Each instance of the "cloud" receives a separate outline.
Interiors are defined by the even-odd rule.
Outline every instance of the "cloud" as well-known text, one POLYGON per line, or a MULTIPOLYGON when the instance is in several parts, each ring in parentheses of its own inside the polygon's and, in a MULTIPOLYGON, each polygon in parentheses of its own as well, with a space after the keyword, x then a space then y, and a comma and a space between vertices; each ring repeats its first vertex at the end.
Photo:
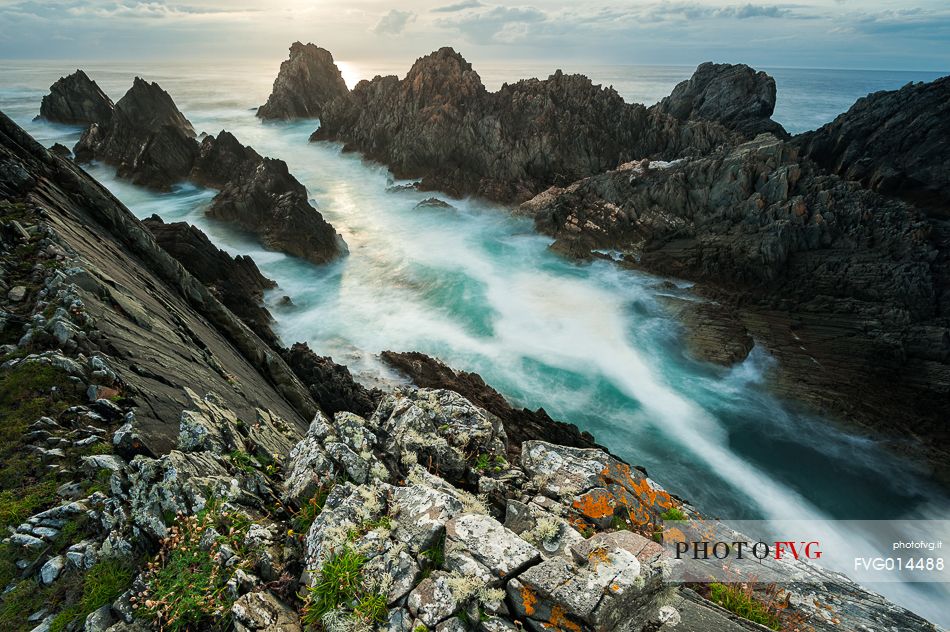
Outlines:
POLYGON ((545 22, 549 18, 546 13, 533 7, 511 7, 495 6, 484 10, 470 11, 456 17, 437 19, 437 25, 458 31, 460 35, 476 43, 510 43, 523 40, 531 35, 531 26, 545 22))
POLYGON ((373 29, 373 32, 377 34, 385 34, 396 35, 402 33, 409 22, 416 18, 414 12, 397 10, 393 9, 388 12, 381 17, 373 29))
POLYGON ((432 9, 432 12, 443 13, 450 13, 462 11, 469 9, 473 9, 486 6, 479 0, 462 0, 462 1, 448 5, 443 6, 432 9))

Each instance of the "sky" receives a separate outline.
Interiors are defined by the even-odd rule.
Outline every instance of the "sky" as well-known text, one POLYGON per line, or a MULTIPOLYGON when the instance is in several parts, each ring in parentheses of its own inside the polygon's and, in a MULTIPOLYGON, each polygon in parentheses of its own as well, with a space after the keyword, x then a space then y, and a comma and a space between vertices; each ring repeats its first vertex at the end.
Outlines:
POLYGON ((950 3, 946 0, 805 0, 787 3, 736 3, 717 0, 542 0, 174 0, 170 1, 98 0, 0 0, 0 59, 243 59, 280 60, 292 41, 313 42, 330 50, 338 60, 380 60, 406 62, 450 44, 473 62, 538 61, 586 63, 694 65, 707 60, 771 67, 847 68, 944 71, 950 69, 950 3))

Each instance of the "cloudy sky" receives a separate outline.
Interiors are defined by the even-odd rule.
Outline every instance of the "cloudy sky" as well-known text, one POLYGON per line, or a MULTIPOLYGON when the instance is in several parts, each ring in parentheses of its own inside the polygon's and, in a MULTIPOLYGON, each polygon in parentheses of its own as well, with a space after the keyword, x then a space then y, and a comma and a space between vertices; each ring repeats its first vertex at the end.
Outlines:
POLYGON ((708 59, 764 66, 938 70, 950 70, 950 2, 943 0, 805 0, 787 3, 735 3, 719 0, 406 0, 173 0, 169 1, 99 0, 0 0, 0 59, 36 59, 283 58, 291 40, 311 41, 330 49, 337 59, 408 61, 443 45, 452 45, 472 61, 533 60, 643 64, 695 64, 708 59))

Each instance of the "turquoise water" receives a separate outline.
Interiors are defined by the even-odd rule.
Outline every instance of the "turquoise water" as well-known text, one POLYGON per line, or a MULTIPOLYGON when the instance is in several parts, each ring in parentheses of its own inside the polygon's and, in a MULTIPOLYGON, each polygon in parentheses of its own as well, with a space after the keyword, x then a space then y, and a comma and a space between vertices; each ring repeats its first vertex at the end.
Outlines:
MULTIPOLYGON (((380 350, 419 350, 439 357, 455 367, 477 372, 514 402, 577 424, 627 460, 644 465, 659 483, 708 512, 726 518, 830 518, 867 519, 947 517, 947 502, 927 481, 865 439, 848 435, 773 398, 761 381, 771 359, 758 347, 744 364, 725 370, 689 360, 678 341, 679 328, 658 305, 660 278, 619 269, 606 262, 576 264, 548 252, 549 239, 534 234, 529 221, 513 217, 504 209, 473 200, 452 201, 456 209, 414 209, 415 203, 432 194, 386 191, 392 181, 387 171, 331 144, 306 142, 317 123, 260 124, 252 109, 266 98, 275 68, 206 68, 178 65, 136 69, 168 90, 197 130, 213 133, 225 128, 263 154, 282 158, 308 189, 314 203, 349 243, 350 256, 324 268, 261 249, 255 242, 202 215, 214 192, 186 185, 166 194, 152 193, 116 179, 111 168, 93 165, 89 170, 142 218, 157 213, 168 221, 185 220, 201 227, 217 245, 233 253, 248 254, 281 286, 267 296, 284 342, 305 340, 366 379, 394 378, 378 360, 380 350), (282 295, 292 296, 294 308, 276 305, 282 295)), ((825 123, 870 89, 895 88, 912 79, 933 78, 920 74, 774 70, 779 86, 778 119, 794 132, 825 123)), ((8 65, 0 82, 0 107, 44 143, 74 144, 80 130, 32 120, 50 83, 77 65, 45 63, 8 65)), ((587 69, 597 81, 614 85, 627 98, 649 102, 662 97, 692 69, 607 67, 587 69)), ((131 83, 133 67, 88 65, 86 69, 116 101, 131 83)), ((943 616, 921 589, 894 584, 878 589, 932 617, 943 616)), ((480 70, 490 88, 521 76, 547 74, 546 68, 490 67, 480 70)), ((390 69, 346 66, 347 78, 390 69)))

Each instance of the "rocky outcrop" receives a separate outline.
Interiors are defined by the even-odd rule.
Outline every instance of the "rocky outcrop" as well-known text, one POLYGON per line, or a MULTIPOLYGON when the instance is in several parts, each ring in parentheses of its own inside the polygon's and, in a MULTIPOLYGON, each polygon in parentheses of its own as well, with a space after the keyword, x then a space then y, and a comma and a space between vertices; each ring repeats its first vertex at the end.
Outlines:
POLYGON ((311 395, 323 411, 331 415, 345 411, 363 415, 369 415, 375 407, 381 395, 379 391, 366 388, 354 380, 348 368, 335 362, 329 357, 319 356, 312 351, 306 343, 296 343, 289 348, 282 351, 282 357, 302 382, 307 384, 311 395))
POLYGON ((447 389, 457 392, 501 419, 516 457, 522 443, 529 440, 542 440, 563 445, 586 448, 602 447, 595 443, 593 436, 578 429, 575 425, 554 420, 541 408, 534 411, 524 408, 519 409, 510 405, 500 393, 490 386, 476 373, 455 370, 436 359, 418 352, 397 353, 392 351, 385 351, 380 355, 385 362, 405 375, 417 386, 426 388, 447 389))
POLYGON ((824 167, 846 179, 859 181, 863 186, 887 195, 897 196, 942 217, 950 217, 950 153, 947 149, 947 139, 950 135, 950 76, 927 83, 910 83, 899 90, 876 92, 858 100, 849 110, 818 130, 800 135, 795 140, 803 153, 824 167))
POLYGON ((776 85, 774 79, 763 71, 757 71, 744 64, 717 64, 707 62, 698 66, 691 78, 678 84, 669 96, 660 101, 654 109, 666 113, 681 121, 700 119, 715 121, 750 138, 765 132, 772 133, 781 138, 789 136, 781 125, 771 120, 776 101, 776 85))
POLYGON ((251 148, 241 146, 231 134, 223 131, 216 137, 205 137, 195 167, 196 179, 220 187, 220 192, 212 201, 207 213, 210 217, 226 221, 255 234, 266 248, 281 251, 317 264, 324 264, 346 253, 346 244, 319 212, 310 205, 305 187, 290 174, 285 161, 263 158, 251 148))
POLYGON ((441 190, 454 195, 476 194, 497 201, 523 201, 553 184, 565 185, 577 179, 602 172, 632 158, 651 157, 671 158, 690 153, 705 153, 724 143, 736 142, 738 135, 713 122, 701 120, 680 121, 668 115, 626 102, 612 89, 594 85, 586 76, 556 73, 545 80, 530 79, 502 87, 497 93, 489 93, 469 63, 451 48, 444 48, 417 60, 403 80, 391 75, 360 82, 347 97, 335 100, 325 108, 313 140, 342 141, 346 149, 357 150, 389 166, 398 178, 422 178, 421 188, 441 190))
POLYGON ((334 99, 346 95, 348 90, 341 73, 336 65, 330 52, 311 43, 305 45, 296 41, 290 48, 290 58, 282 63, 271 94, 266 103, 258 109, 257 116, 263 119, 278 119, 319 118, 325 106, 334 99))
POLYGON ((950 400, 950 322, 947 318, 947 230, 915 208, 824 173, 791 145, 765 135, 741 146, 703 158, 662 165, 641 162, 541 194, 521 208, 534 217, 538 229, 557 238, 555 248, 582 256, 599 247, 623 251, 623 264, 662 274, 707 282, 700 292, 739 313, 743 327, 779 358, 782 372, 776 386, 781 394, 804 400, 823 412, 863 424, 888 436, 927 438, 904 449, 922 451, 931 465, 943 471, 950 448, 946 426, 940 419, 950 400))
POLYGON ((186 179, 220 190, 207 212, 210 216, 233 224, 256 235, 266 248, 287 253, 318 264, 325 263, 346 253, 346 245, 330 224, 310 205, 305 187, 290 174, 286 164, 280 160, 262 157, 250 147, 243 146, 231 133, 223 131, 216 137, 206 136, 199 145, 191 125, 178 109, 171 97, 156 84, 136 78, 133 86, 116 106, 114 115, 107 123, 90 125, 74 149, 77 161, 102 160, 117 167, 117 174, 137 184, 165 190, 186 179))
POLYGON ((201 230, 184 222, 165 223, 160 217, 154 215, 143 222, 160 246, 183 265, 191 274, 205 285, 226 307, 243 321, 266 343, 272 346, 277 345, 278 339, 271 329, 273 320, 269 312, 262 304, 264 291, 276 287, 275 282, 263 276, 251 258, 244 255, 233 257, 224 251, 216 248, 201 230))
POLYGON ((50 93, 42 98, 39 116, 53 122, 82 125, 97 124, 107 124, 110 120, 115 107, 110 98, 80 69, 74 73, 59 79, 50 88, 50 93))
POLYGON ((93 124, 83 135, 74 150, 78 161, 97 159, 116 166, 118 175, 140 185, 166 190, 187 177, 197 154, 194 128, 178 109, 171 97, 155 82, 150 83, 136 77, 132 87, 116 104, 114 113, 108 122, 93 124))

